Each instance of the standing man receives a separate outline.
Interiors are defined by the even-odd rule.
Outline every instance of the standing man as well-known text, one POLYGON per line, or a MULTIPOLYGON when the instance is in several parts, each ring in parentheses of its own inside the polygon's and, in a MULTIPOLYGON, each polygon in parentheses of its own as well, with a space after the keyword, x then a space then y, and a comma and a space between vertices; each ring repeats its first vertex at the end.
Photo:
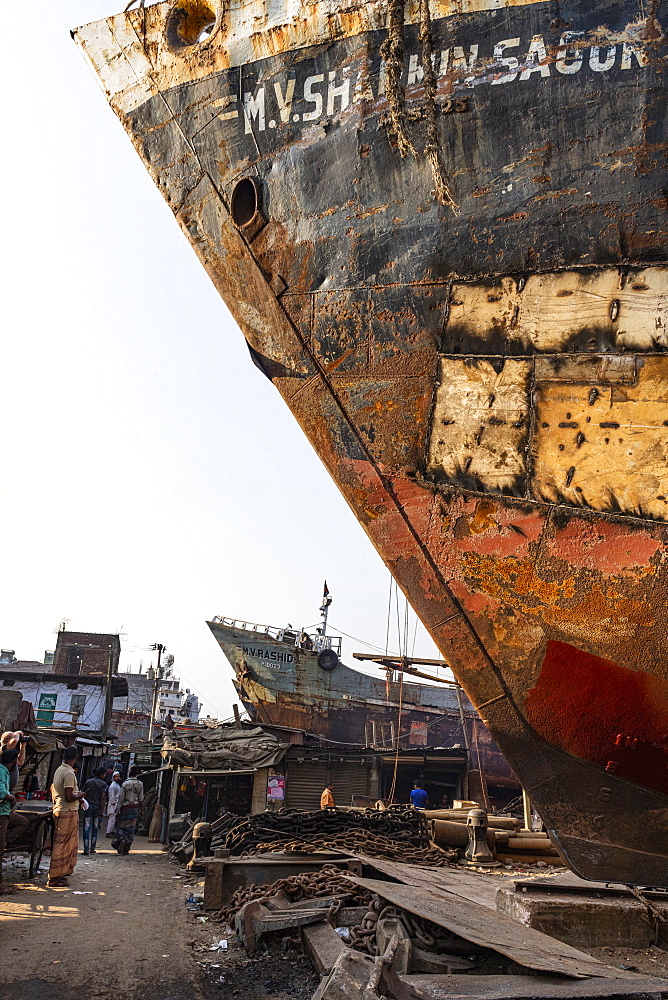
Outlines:
POLYGON ((413 784, 413 789, 410 794, 411 804, 417 809, 423 810, 427 808, 428 802, 428 793, 423 789, 420 781, 415 781, 413 784))
POLYGON ((12 792, 18 783, 20 769, 25 763, 28 738, 20 731, 14 732, 4 732, 0 738, 0 751, 2 754, 2 760, 4 764, 10 772, 10 789, 12 792))
POLYGON ((333 795, 333 790, 334 786, 332 782, 328 782, 321 795, 320 806, 321 810, 332 807, 335 807, 335 803, 333 795))
POLYGON ((116 771, 113 774, 111 783, 108 790, 107 823, 106 832, 108 838, 115 832, 116 819, 116 815, 122 790, 121 776, 120 772, 116 771))
POLYGON ((51 792, 54 805, 53 812, 55 827, 47 887, 59 888, 68 886, 68 876, 73 873, 77 861, 78 847, 79 805, 85 794, 79 791, 74 768, 77 758, 77 748, 72 746, 65 749, 61 766, 56 770, 51 788, 51 792))
POLYGON ((123 783, 116 818, 116 828, 115 837, 112 841, 112 845, 120 855, 126 855, 130 853, 130 848, 133 842, 142 802, 144 798, 144 787, 139 777, 140 769, 134 765, 130 770, 128 779, 123 783))
POLYGON ((84 784, 83 791, 88 807, 84 812, 83 831, 84 855, 96 853, 96 845, 100 818, 105 812, 108 790, 104 777, 107 767, 101 766, 94 772, 94 776, 88 779, 84 784))
MULTIPOLYGON (((15 798, 9 816, 5 840, 5 848, 8 842, 20 838, 29 829, 30 821, 26 816, 22 815, 14 808, 16 801, 15 798)), ((18 781, 18 767, 17 762, 20 752, 15 746, 13 749, 4 749, 0 754, 0 763, 7 769, 9 776, 9 786, 8 790, 12 795, 18 781)), ((0 884, 2 880, 0 876, 0 884)))
POLYGON ((9 892, 14 892, 14 889, 8 889, 3 883, 3 874, 2 869, 11 807, 13 806, 16 800, 10 791, 10 774, 8 768, 0 763, 0 892, 4 893, 9 892))

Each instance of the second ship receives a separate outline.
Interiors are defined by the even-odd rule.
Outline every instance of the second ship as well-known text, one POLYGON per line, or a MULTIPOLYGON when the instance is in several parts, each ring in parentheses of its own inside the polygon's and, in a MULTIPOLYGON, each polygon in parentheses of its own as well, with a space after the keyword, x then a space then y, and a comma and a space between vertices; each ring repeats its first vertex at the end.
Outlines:
POLYGON ((217 615, 207 624, 234 671, 234 684, 242 704, 254 723, 297 729, 326 743, 392 748, 398 745, 403 750, 430 747, 468 749, 470 770, 481 773, 492 803, 504 804, 521 790, 517 779, 458 683, 434 677, 438 684, 420 683, 414 678, 428 676, 421 667, 438 662, 379 655, 373 658, 385 674, 375 677, 341 663, 341 639, 327 634, 326 621, 314 635, 301 629, 269 627, 217 615))

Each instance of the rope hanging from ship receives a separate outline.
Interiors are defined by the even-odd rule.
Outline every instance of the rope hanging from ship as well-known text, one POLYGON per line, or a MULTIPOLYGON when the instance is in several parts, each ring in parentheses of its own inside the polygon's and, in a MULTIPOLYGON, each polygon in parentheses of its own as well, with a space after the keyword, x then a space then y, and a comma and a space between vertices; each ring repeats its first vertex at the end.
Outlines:
MULTIPOLYGON (((390 125, 389 130, 395 137, 401 158, 410 154, 419 158, 417 149, 408 131, 409 114, 406 108, 406 97, 402 77, 405 61, 405 20, 407 0, 388 0, 387 37, 381 47, 381 55, 386 67, 386 91, 389 107, 390 125)), ((451 191, 443 159, 438 136, 436 93, 436 79, 433 63, 432 25, 428 0, 419 0, 419 29, 418 38, 421 50, 421 62, 425 92, 425 110, 427 139, 423 153, 430 165, 434 182, 434 193, 438 202, 451 208, 454 214, 460 213, 451 191)))

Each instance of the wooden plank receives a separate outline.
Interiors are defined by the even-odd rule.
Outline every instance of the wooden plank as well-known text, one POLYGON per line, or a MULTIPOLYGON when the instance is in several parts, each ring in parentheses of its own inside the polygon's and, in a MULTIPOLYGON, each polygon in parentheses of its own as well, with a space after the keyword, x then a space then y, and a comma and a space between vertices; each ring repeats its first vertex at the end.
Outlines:
POLYGON ((565 979, 549 976, 486 975, 417 975, 399 976, 402 983, 420 990, 431 1000, 525 1000, 569 1000, 581 997, 610 997, 639 996, 659 1000, 666 981, 639 976, 632 986, 628 981, 604 978, 595 978, 584 980, 565 979))
POLYGON ((503 914, 444 889, 437 890, 415 885, 396 884, 349 875, 351 880, 391 903, 447 929, 473 943, 496 951, 524 966, 538 971, 556 973, 577 978, 591 976, 630 980, 634 978, 632 973, 607 967, 590 956, 549 936, 520 924, 503 914))

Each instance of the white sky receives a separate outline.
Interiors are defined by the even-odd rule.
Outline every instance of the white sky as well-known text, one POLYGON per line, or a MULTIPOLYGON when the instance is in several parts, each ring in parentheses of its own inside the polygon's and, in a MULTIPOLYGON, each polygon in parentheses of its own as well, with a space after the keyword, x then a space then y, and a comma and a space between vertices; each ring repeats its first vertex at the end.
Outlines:
MULTIPOLYGON (((175 672, 205 699, 205 710, 226 718, 235 698, 228 665, 204 622, 217 613, 275 625, 316 623, 324 578, 334 598, 329 623, 382 648, 385 644, 389 575, 271 383, 253 366, 241 335, 144 168, 71 39, 69 29, 121 10, 122 0, 37 0, 29 10, 29 32, 4 49, 0 69, 3 96, 4 153, 0 160, 4 220, 2 412, 2 580, 0 596, 0 644, 24 659, 40 659, 55 643, 54 629, 66 617, 72 630, 122 631, 121 669, 150 663, 149 644, 161 641, 175 657, 175 672)), ((439 655, 420 625, 415 655, 439 655)), ((344 660, 362 648, 359 643, 344 641, 344 660)), ((398 649, 396 623, 390 647, 398 649)))

